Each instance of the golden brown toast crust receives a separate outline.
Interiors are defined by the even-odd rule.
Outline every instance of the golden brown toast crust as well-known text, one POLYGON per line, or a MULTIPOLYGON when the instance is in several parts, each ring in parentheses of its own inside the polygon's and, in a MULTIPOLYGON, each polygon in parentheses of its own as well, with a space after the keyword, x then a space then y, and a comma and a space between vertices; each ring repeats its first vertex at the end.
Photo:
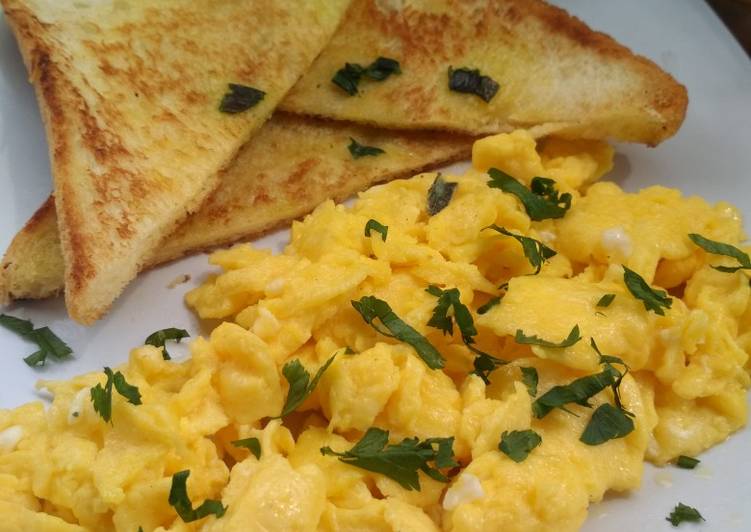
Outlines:
POLYGON ((381 127, 446 129, 477 135, 527 128, 539 135, 553 134, 576 138, 612 138, 655 145, 676 133, 685 115, 687 100, 686 89, 648 59, 638 56, 605 34, 591 30, 580 20, 540 0, 405 0, 396 3, 379 0, 355 0, 342 26, 327 47, 281 104, 284 111, 355 121, 381 127), (380 82, 362 81, 358 96, 350 96, 330 82, 334 73, 348 61, 365 65, 380 55, 400 60, 402 73, 380 82), (448 90, 448 66, 477 68, 500 83, 500 90, 488 104, 476 97, 448 90))
MULTIPOLYGON (((330 198, 340 201, 373 184, 407 176, 469 157, 473 138, 438 132, 392 132, 344 123, 337 123, 278 113, 263 127, 252 141, 243 147, 234 163, 221 173, 221 184, 200 209, 167 238, 144 264, 143 269, 192 253, 260 236, 306 214, 323 201, 330 198), (383 155, 354 160, 347 149, 351 136, 366 145, 375 145, 387 150, 383 155)), ((0 299, 38 299, 54 295, 64 288, 62 261, 53 201, 51 197, 15 237, 0 266, 0 299)))
POLYGON ((336 28, 349 0, 304 0, 281 4, 268 0, 244 0, 218 4, 203 0, 191 2, 145 0, 120 11, 117 2, 94 3, 87 7, 44 0, 2 0, 8 19, 17 37, 36 89, 49 140, 63 253, 66 266, 66 303, 72 318, 88 324, 100 317, 164 236, 170 233, 218 185, 218 171, 232 160, 240 146, 262 125, 283 95, 309 65, 336 28), (241 83, 263 89, 267 96, 251 110, 232 116, 218 112, 218 104, 229 83, 241 83), (290 28, 305 26, 307 31, 290 33, 290 28), (264 26, 257 25, 262 15, 264 26))

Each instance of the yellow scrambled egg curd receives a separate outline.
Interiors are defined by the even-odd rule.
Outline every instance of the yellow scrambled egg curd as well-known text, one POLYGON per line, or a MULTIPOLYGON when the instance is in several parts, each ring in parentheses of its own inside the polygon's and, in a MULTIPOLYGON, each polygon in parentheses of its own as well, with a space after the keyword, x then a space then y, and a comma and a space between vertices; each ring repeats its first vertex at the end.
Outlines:
POLYGON ((608 492, 637 489, 645 459, 662 465, 681 455, 697 455, 745 424, 751 323, 749 278, 733 259, 699 246, 688 234, 735 246, 745 238, 737 211, 725 203, 714 205, 660 186, 626 194, 614 183, 595 182, 612 167, 613 149, 600 142, 549 140, 539 145, 523 130, 476 141, 472 169, 462 176, 427 174, 371 188, 350 207, 326 202, 291 229, 291 242, 279 255, 246 244, 212 254, 210 262, 221 269, 186 298, 201 318, 225 321, 206 338, 194 340, 188 361, 164 360, 160 347, 135 348, 118 377, 138 389, 140 400, 132 401, 132 388, 112 388, 110 423, 93 407, 91 388, 107 386, 106 374, 93 373, 65 382, 40 382, 55 398, 47 409, 40 402, 0 412, 0 530, 73 531, 348 531, 575 531, 585 520, 588 506, 608 492), (388 441, 393 448, 412 449, 412 481, 406 481, 375 458, 388 441), (554 203, 562 216, 532 216, 526 201, 554 203), (487 186, 491 167, 511 176, 510 189, 487 186), (371 466, 346 454, 367 439, 371 466), (175 477, 187 470, 187 501, 175 493, 175 477), (541 189, 538 175, 552 179, 554 188, 541 189), (603 384, 583 396, 582 382, 603 384), (452 445, 448 456, 439 457, 444 444, 452 445))

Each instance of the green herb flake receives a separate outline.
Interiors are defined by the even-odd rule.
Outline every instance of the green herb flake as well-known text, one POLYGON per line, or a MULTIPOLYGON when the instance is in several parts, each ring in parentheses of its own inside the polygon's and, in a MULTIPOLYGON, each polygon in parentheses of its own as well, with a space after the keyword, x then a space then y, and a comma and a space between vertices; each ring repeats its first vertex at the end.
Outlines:
POLYGON ((604 403, 595 410, 589 422, 581 436, 580 441, 591 446, 599 445, 613 439, 621 438, 631 433, 634 429, 634 422, 624 410, 608 403, 604 403))
POLYGON ((712 254, 730 257, 738 261, 739 266, 730 267, 724 266, 712 266, 716 270, 727 273, 733 273, 743 269, 751 269, 751 260, 748 254, 736 247, 729 244, 719 242, 708 239, 696 233, 692 233, 688 235, 692 242, 707 252, 712 254))
POLYGON ((591 407, 588 400, 606 388, 614 385, 621 374, 611 366, 606 364, 603 372, 578 378, 566 385, 559 385, 555 386, 539 397, 532 404, 533 414, 540 420, 555 408, 562 408, 566 405, 572 403, 587 407, 591 407))
POLYGON ((312 380, 309 373, 298 359, 287 362, 284 366, 282 372, 289 385, 288 393, 281 414, 273 419, 283 418, 292 412, 302 404, 313 392, 322 376, 335 359, 336 355, 335 353, 317 371, 312 380))
POLYGON ((684 455, 680 455, 677 460, 676 464, 679 468, 688 469, 694 469, 700 463, 699 459, 694 458, 684 455))
POLYGON ((449 66, 448 73, 448 85, 450 90, 462 93, 473 94, 479 97, 487 103, 491 101, 498 91, 500 86, 497 82, 488 76, 482 75, 479 69, 472 69, 464 67, 455 69, 449 66))
POLYGON ((427 211, 430 216, 434 216, 447 207, 451 200, 458 183, 445 181, 440 173, 436 177, 428 192, 427 203, 427 211))
POLYGON ((504 430, 498 448, 505 454, 514 461, 519 463, 525 460, 534 448, 541 444, 542 439, 535 431, 531 430, 513 431, 509 432, 504 430))
POLYGON ((654 311, 657 315, 664 315, 664 308, 670 309, 672 305, 672 300, 665 291, 651 288, 642 277, 625 266, 623 266, 624 272, 624 281, 626 286, 633 296, 642 301, 646 309, 654 311))
POLYGON ((499 233, 516 239, 522 246, 524 254, 532 266, 535 268, 534 275, 539 273, 544 263, 558 253, 534 238, 516 234, 494 224, 484 229, 492 229, 499 233))
POLYGON ((519 344, 530 345, 535 345, 548 348, 566 348, 574 345, 581 340, 580 332, 578 325, 574 325, 569 334, 565 339, 557 343, 542 339, 535 335, 529 336, 525 335, 521 329, 517 329, 515 336, 515 342, 519 344))
POLYGON ((388 233, 388 227, 380 223, 374 219, 369 219, 365 226, 364 233, 365 237, 370 237, 372 230, 380 234, 382 241, 386 241, 388 233))
POLYGON ((603 308, 609 307, 611 303, 612 303, 616 296, 616 294, 611 293, 603 295, 596 304, 596 307, 603 308))
POLYGON ((477 312, 479 315, 483 315, 487 313, 491 309, 496 306, 500 304, 503 296, 495 296, 490 299, 484 304, 477 308, 477 312))
POLYGON ((489 187, 498 189, 516 196, 521 202, 531 220, 538 221, 549 219, 562 218, 571 206, 572 195, 567 193, 560 195, 555 188, 555 181, 549 178, 537 177, 533 178, 530 189, 506 173, 496 168, 491 168, 487 171, 491 179, 487 183, 489 187))
POLYGON ((434 369, 444 368, 445 360, 435 347, 422 335, 396 315, 387 302, 372 296, 364 296, 358 301, 350 301, 353 307, 369 325, 381 334, 399 340, 412 346, 429 368, 434 369), (376 320, 381 323, 385 330, 376 324, 376 320))
POLYGON ((134 405, 138 405, 142 404, 140 391, 137 387, 128 383, 123 374, 119 371, 113 373, 109 367, 105 367, 104 372, 106 376, 106 381, 103 387, 100 382, 90 389, 90 398, 94 409, 104 421, 111 422, 112 404, 112 392, 113 386, 116 391, 130 403, 134 405))
POLYGON ((225 93, 220 103, 219 110, 224 113, 231 114, 235 114, 243 112, 253 107, 263 100, 266 93, 263 91, 249 86, 232 83, 228 83, 229 91, 225 93))
POLYGON ((537 391, 539 379, 537 370, 533 367, 520 367, 522 374, 522 382, 526 387, 530 396, 534 398, 537 394, 537 391))
POLYGON ((361 144, 356 140, 350 136, 350 144, 348 145, 348 149, 353 159, 358 159, 367 156, 376 156, 385 153, 383 149, 373 146, 369 146, 361 144))
POLYGON ((254 437, 248 437, 250 438, 241 439, 232 441, 231 444, 236 447, 248 449, 256 458, 260 460, 261 454, 261 445, 259 439, 254 437))
POLYGON ((374 81, 383 81, 393 74, 401 74, 400 64, 397 60, 385 57, 379 57, 366 68, 356 63, 345 63, 345 66, 336 72, 331 81, 337 86, 351 96, 358 94, 359 90, 359 84, 362 78, 366 77, 374 81))
POLYGON ((22 337, 23 338, 36 344, 39 349, 23 359, 25 363, 31 367, 37 367, 45 365, 47 358, 50 356, 59 360, 68 358, 72 353, 72 349, 66 344, 46 326, 36 329, 31 321, 4 314, 0 314, 0 325, 22 337))
POLYGON ((405 489, 420 491, 419 470, 437 481, 448 482, 448 478, 439 469, 458 467, 453 452, 453 438, 430 438, 421 442, 416 438, 406 438, 397 444, 388 444, 389 432, 372 426, 348 452, 337 452, 328 447, 321 448, 321 455, 336 456, 344 463, 386 476, 396 481, 405 489))
POLYGON ((705 520, 698 510, 679 502, 670 514, 666 519, 668 521, 675 527, 684 522, 700 522, 705 520))
POLYGON ((220 501, 207 499, 197 508, 193 508, 193 505, 188 496, 187 489, 187 479, 190 474, 190 470, 183 470, 172 475, 172 482, 168 500, 169 504, 174 507, 177 513, 185 523, 196 521, 210 515, 214 515, 220 519, 225 513, 227 509, 220 501))
POLYGON ((189 333, 185 330, 172 327, 156 331, 148 336, 143 344, 154 346, 162 349, 162 356, 164 360, 171 360, 171 357, 166 348, 166 342, 169 340, 180 342, 181 339, 190 337, 189 333))
POLYGON ((464 343, 476 356, 474 373, 481 377, 485 382, 489 383, 488 377, 490 372, 499 366, 507 363, 507 362, 485 353, 474 347, 475 337, 477 333, 472 315, 467 306, 461 303, 459 290, 455 288, 444 290, 431 284, 425 291, 439 298, 427 325, 439 329, 445 334, 453 334, 453 325, 455 321, 460 331, 464 343))

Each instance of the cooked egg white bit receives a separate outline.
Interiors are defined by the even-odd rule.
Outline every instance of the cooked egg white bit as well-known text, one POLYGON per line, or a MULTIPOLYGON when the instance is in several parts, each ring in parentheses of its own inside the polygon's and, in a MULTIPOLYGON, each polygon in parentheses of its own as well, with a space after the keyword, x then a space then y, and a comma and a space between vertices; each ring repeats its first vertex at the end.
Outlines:
POLYGON ((70 404, 69 413, 68 411, 67 421, 69 425, 74 423, 78 421, 80 417, 87 397, 89 392, 89 388, 82 388, 74 397, 70 404))
POLYGON ((468 473, 463 473, 446 492, 443 502, 443 506, 444 510, 450 511, 462 504, 471 502, 484 497, 485 493, 483 489, 480 481, 475 475, 468 473))
POLYGON ((268 283, 265 288, 266 295, 279 295, 283 289, 285 285, 285 278, 275 278, 268 283))
POLYGON ((554 243, 556 239, 556 235, 553 232, 542 230, 538 232, 540 239, 546 244, 550 244, 554 243))
POLYGON ((0 451, 7 453, 14 450, 24 434, 23 428, 19 425, 14 425, 0 431, 0 451))
POLYGON ((613 260, 624 260, 630 257, 632 252, 632 243, 629 236, 623 227, 618 226, 603 231, 601 238, 601 243, 604 250, 613 260))

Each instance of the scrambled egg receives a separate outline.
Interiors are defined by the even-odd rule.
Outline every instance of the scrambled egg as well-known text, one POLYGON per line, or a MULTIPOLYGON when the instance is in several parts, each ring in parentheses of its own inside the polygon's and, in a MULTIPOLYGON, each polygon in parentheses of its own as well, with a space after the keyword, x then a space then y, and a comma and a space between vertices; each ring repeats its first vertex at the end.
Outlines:
MULTIPOLYGON (((279 256, 246 244, 212 254, 211 262, 222 270, 186 298, 202 318, 224 320, 209 336, 192 342, 192 358, 180 363, 164 359, 159 347, 136 348, 120 371, 143 395, 139 406, 114 393, 111 423, 106 423, 92 408, 90 389, 105 378, 99 372, 64 382, 40 382, 55 397, 50 407, 37 402, 0 413, 0 530, 75 531, 129 531, 362 530, 457 531, 576 530, 586 518, 587 507, 608 492, 637 489, 645 459, 661 465, 681 455, 695 455, 724 439, 746 422, 747 353, 751 345, 750 283, 744 272, 724 273, 711 268, 727 259, 707 254, 688 239, 689 232, 734 245, 744 240, 739 214, 728 204, 713 205, 659 186, 629 195, 614 184, 594 182, 611 168, 612 148, 599 142, 549 140, 539 147, 527 133, 520 131, 482 139, 474 145, 473 168, 465 176, 443 176, 458 185, 448 205, 432 217, 426 211, 426 197, 436 174, 426 174, 369 189, 350 208, 327 201, 291 229, 291 243, 279 256), (600 370, 600 358, 585 340, 565 348, 515 343, 515 331, 558 342, 576 326, 606 354, 620 357, 630 368, 620 385, 620 402, 633 415, 634 431, 596 446, 579 442, 591 410, 574 405, 578 418, 559 408, 537 420, 520 367, 537 369, 539 394, 600 370), (389 431, 392 443, 405 438, 451 437, 459 466, 446 484, 420 472, 421 490, 407 490, 392 478, 349 465, 321 453, 322 446, 345 452, 372 426, 389 431), (511 362, 490 373, 490 385, 472 372, 474 356, 457 331, 451 336, 427 325, 437 300, 425 290, 430 285, 459 289, 477 324, 476 347, 511 362), (533 222, 516 196, 486 186, 489 167, 499 168, 528 186, 535 175, 553 178, 559 191, 572 194, 572 206, 563 218, 533 222), (447 360, 444 369, 431 370, 410 346, 374 330, 349 303, 371 294, 390 303, 395 313, 428 339, 447 360), (281 368, 295 358, 312 374, 334 354, 338 355, 296 413, 277 420, 289 388, 281 368), (184 523, 168 502, 172 474, 188 469, 188 493, 195 506, 205 499, 222 500, 227 513, 184 523), (661 315, 648 310, 624 285, 622 264, 638 273, 648 284, 670 290, 674 304, 661 315), (483 228, 493 224, 536 239, 557 251, 536 276, 518 241, 483 228), (518 464, 498 449, 503 432, 533 429, 543 442, 518 464), (250 436, 260 440, 261 458, 230 443, 250 436), (370 218, 388 227, 387 238, 363 230, 370 218), (482 315, 476 309, 500 293, 504 299, 482 315), (616 294, 608 308, 596 306, 603 294, 616 294)), ((614 400, 608 388, 591 399, 592 408, 614 400)))

